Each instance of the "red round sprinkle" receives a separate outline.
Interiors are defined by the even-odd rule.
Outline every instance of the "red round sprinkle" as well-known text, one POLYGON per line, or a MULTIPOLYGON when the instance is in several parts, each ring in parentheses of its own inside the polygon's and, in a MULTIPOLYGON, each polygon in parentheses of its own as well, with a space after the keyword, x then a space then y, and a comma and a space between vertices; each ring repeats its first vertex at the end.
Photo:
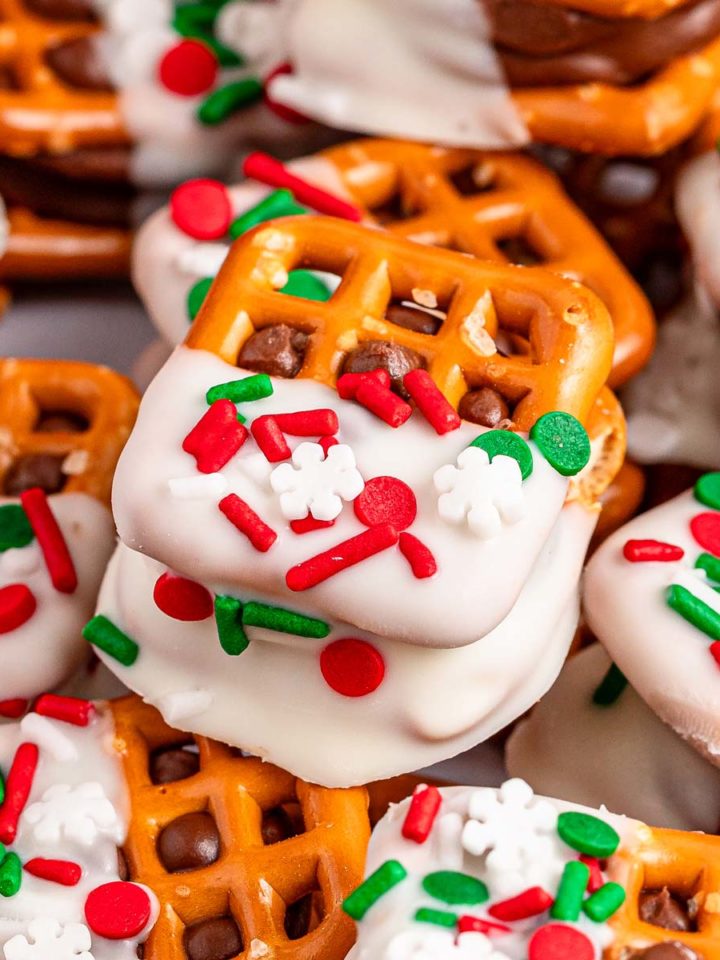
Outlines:
POLYGON ((113 881, 100 886, 91 891, 85 902, 85 917, 88 925, 95 934, 106 939, 115 940, 129 939, 138 936, 148 924, 151 916, 151 901, 146 891, 135 883, 122 881, 113 881))
POLYGON ((11 584, 0 589, 0 634, 7 633, 19 628, 33 616, 37 605, 34 595, 25 584, 11 584))
POLYGON ((185 182, 176 188, 170 199, 170 210, 173 221, 180 230, 197 240, 215 240, 224 236, 229 228, 232 217, 232 207, 227 189, 220 181, 209 179, 195 179, 185 182))
POLYGON ((404 530, 412 524, 417 514, 417 503, 414 491, 404 482, 392 476, 379 476, 369 480, 354 502, 354 510, 357 517, 362 523, 369 527, 390 523, 398 530, 404 530))
POLYGON ((380 686, 384 678, 385 668, 383 657, 377 649, 365 641, 354 638, 344 638, 331 643, 321 652, 320 665, 323 676, 328 685, 339 694, 348 697, 361 697, 370 694, 380 686))
POLYGON ((278 116, 287 122, 300 125, 311 122, 309 118, 291 108, 280 103, 273 98, 269 91, 272 81, 278 76, 292 74, 293 70, 291 63, 286 62, 281 64, 269 73, 264 82, 264 100, 268 108, 278 116))
POLYGON ((16 719, 22 716, 25 712, 28 706, 29 700, 20 698, 14 698, 0 701, 0 716, 9 719, 16 719))
POLYGON ((528 948, 528 960, 594 960, 595 954, 593 945, 587 936, 576 928, 562 924, 552 923, 538 929, 531 939, 528 948))
POLYGON ((188 622, 204 620, 212 616, 214 609, 213 598, 209 591, 200 584, 188 579, 166 572, 159 577, 154 588, 154 600, 158 608, 166 615, 176 620, 188 622))
POLYGON ((218 73, 218 61, 213 51, 206 44, 194 39, 184 39, 172 46, 164 55, 160 61, 158 71, 160 81, 167 90, 178 95, 190 97, 199 95, 209 90, 215 84, 218 73))
POLYGON ((720 556, 720 513, 716 512, 705 512, 694 516, 690 522, 691 533, 699 545, 716 556, 720 556))

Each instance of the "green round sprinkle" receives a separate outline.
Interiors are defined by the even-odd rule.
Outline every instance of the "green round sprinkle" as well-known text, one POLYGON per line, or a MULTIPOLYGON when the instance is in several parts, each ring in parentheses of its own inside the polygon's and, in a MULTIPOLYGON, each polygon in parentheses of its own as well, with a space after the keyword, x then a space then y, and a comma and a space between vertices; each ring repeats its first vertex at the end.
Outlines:
POLYGON ((133 665, 137 659, 140 649, 137 643, 124 633, 103 615, 97 615, 88 622, 82 632, 83 637, 90 643, 123 665, 128 667, 133 665))
POLYGON ((6 854, 0 865, 0 896, 5 897, 10 897, 16 895, 20 890, 22 879, 22 864, 17 854, 11 852, 6 854))
POLYGON ((351 894, 346 898, 342 905, 344 912, 357 921, 362 920, 369 909, 391 889, 403 880, 408 875, 405 869, 397 860, 388 860, 383 864, 372 874, 351 894))
POLYGON ((490 460, 499 455, 511 457, 518 462, 523 480, 527 479, 533 471, 533 461, 532 452, 526 441, 518 434, 505 430, 492 430, 477 437, 470 445, 482 449, 487 453, 490 460))
POLYGON ((720 510, 720 472, 711 472, 705 474, 698 479, 694 488, 694 497, 701 503, 715 510, 720 510))
POLYGON ((562 840, 573 849, 580 853, 599 858, 605 858, 611 856, 617 849, 620 843, 620 837, 614 828, 603 820, 592 815, 577 811, 568 811, 560 814, 558 818, 557 830, 562 840))
POLYGON ((200 106, 197 113, 198 120, 208 126, 220 124, 235 112, 255 102, 261 98, 263 93, 263 85, 258 79, 251 77, 225 85, 211 93, 200 106))
POLYGON ((709 579, 715 583, 720 583, 720 559, 708 553, 702 553, 697 558, 694 566, 698 569, 702 569, 706 574, 709 579))
POLYGON ((415 921, 433 924, 439 926, 449 928, 454 928, 458 921, 458 916, 453 913, 424 907, 418 909, 414 916, 415 921))
POLYGON ((216 596, 214 604, 216 626, 221 647, 228 655, 235 656, 240 655, 249 646, 249 640, 242 625, 243 606, 240 601, 231 596, 216 596))
POLYGON ((201 308, 214 281, 213 277, 199 279, 190 289, 187 296, 187 311, 190 322, 195 319, 201 308))
POLYGON ((592 702, 598 706, 609 706, 613 704, 618 700, 628 683, 627 679, 617 666, 613 662, 602 680, 593 693, 592 702))
POLYGON ((450 871, 436 871, 425 876, 422 882, 423 889, 431 896, 445 903, 455 905, 475 905, 485 902, 489 897, 488 888, 483 882, 472 876, 460 872, 450 871))
POLYGON ((220 399, 227 399, 234 403, 250 402, 269 397, 273 394, 273 387, 270 378, 267 374, 256 374, 245 378, 216 385, 210 388, 206 394, 206 402, 210 405, 220 399))
POLYGON ((555 900, 549 913, 553 919, 571 922, 575 921, 579 918, 582 907, 582 903, 589 879, 590 873, 589 867, 580 861, 569 861, 565 866, 559 885, 555 900))
POLYGON ((707 604, 681 585, 673 584, 667 589, 666 600, 669 606, 691 624, 714 640, 720 640, 720 615, 707 604))
POLYGON ((230 236, 235 239, 256 226, 271 219, 285 216, 302 215, 307 213, 307 209, 297 203, 292 192, 286 188, 281 188, 270 194, 249 210, 239 216, 234 220, 229 229, 230 236))
POLYGON ((608 882, 601 887, 586 900, 583 905, 583 910, 588 917, 595 922, 602 923, 611 917, 622 905, 626 898, 626 892, 621 885, 615 882, 608 882))
POLYGON ((557 472, 564 476, 572 476, 580 472, 589 462, 591 451, 590 443, 586 430, 576 418, 562 411, 554 411, 539 418, 530 431, 530 437, 535 442, 543 456, 557 472))
POLYGON ((12 548, 22 548, 32 542, 34 538, 34 532, 23 507, 17 503, 0 506, 0 553, 12 548))
POLYGON ((289 273, 288 283, 279 291, 286 295, 321 302, 326 302, 331 298, 332 292, 322 280, 310 271, 297 269, 289 273))

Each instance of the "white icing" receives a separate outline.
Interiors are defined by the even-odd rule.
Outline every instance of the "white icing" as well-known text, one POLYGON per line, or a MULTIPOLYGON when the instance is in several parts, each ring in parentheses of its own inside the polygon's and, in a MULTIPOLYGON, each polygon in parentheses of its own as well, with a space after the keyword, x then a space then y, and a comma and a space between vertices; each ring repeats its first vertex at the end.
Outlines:
POLYGON ((720 156, 715 149, 692 159, 679 174, 676 189, 676 210, 683 230, 690 244, 695 269, 698 281, 708 291, 716 306, 720 306, 720 156))
MULTIPOLYGON (((87 494, 67 493, 49 497, 49 503, 67 543, 78 576, 78 587, 73 594, 60 593, 53 587, 36 540, 25 547, 0 553, 0 587, 20 582, 25 583, 35 596, 37 607, 32 617, 23 625, 11 632, 0 635, 3 668, 0 674, 0 700, 32 697, 65 682, 81 664, 86 654, 86 645, 81 636, 81 629, 92 614, 105 567, 112 553, 115 539, 113 522, 109 510, 87 494)), ((11 498, 0 498, 0 505, 20 502, 11 498)))
POLYGON ((688 492, 630 521, 603 544, 589 563, 585 578, 584 603, 590 627, 637 691, 659 716, 715 763, 720 762, 720 718, 717 708, 720 696, 720 672, 709 651, 711 639, 667 605, 666 589, 681 573, 692 570, 696 559, 703 550, 693 538, 689 525, 692 518, 707 509, 688 492), (654 539, 683 547, 685 555, 681 562, 631 562, 624 559, 622 549, 627 539, 654 539))
POLYGON ((628 685, 614 704, 600 707, 592 702, 593 694, 610 666, 610 659, 600 644, 595 644, 569 659, 557 681, 528 717, 516 725, 506 746, 506 762, 510 775, 526 779, 538 792, 586 804, 624 810, 628 815, 655 826, 716 833, 720 819, 720 773, 652 712, 639 695, 628 685))

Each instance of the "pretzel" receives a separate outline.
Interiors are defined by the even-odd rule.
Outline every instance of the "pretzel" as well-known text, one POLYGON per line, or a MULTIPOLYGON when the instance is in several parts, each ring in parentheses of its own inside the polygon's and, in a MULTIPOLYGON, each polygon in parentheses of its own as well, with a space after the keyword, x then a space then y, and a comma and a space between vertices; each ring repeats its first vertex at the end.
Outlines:
POLYGON ((630 18, 655 19, 685 4, 687 0, 543 0, 549 5, 580 11, 597 16, 611 19, 630 18))
POLYGON ((593 228, 567 198, 554 176, 529 158, 514 154, 435 148, 409 142, 367 140, 331 148, 323 153, 338 169, 354 202, 368 212, 369 217, 397 235, 470 253, 481 259, 512 263, 513 255, 503 250, 503 243, 517 239, 526 246, 530 262, 540 263, 546 268, 581 281, 601 297, 608 307, 615 329, 615 356, 609 384, 616 387, 631 377, 648 361, 654 341, 654 322, 649 304, 593 228), (398 208, 374 213, 391 202, 398 208), (464 176, 466 187, 458 185, 464 176))
POLYGON ((117 459, 134 423, 138 401, 134 388, 125 378, 107 368, 78 362, 58 360, 6 359, 0 362, 0 490, 12 465, 21 457, 40 454, 68 458, 66 492, 85 492, 109 504, 113 473, 117 459), (83 432, 36 432, 34 428, 42 413, 74 413, 87 419, 89 427, 83 432))
POLYGON ((328 790, 301 781, 271 764, 239 755, 230 748, 200 736, 195 738, 199 753, 199 773, 183 780, 159 785, 150 781, 149 756, 161 747, 175 746, 187 739, 164 723, 159 714, 136 697, 128 697, 111 703, 116 730, 116 747, 121 754, 132 805, 131 820, 124 850, 131 878, 149 886, 160 901, 160 916, 145 945, 144 960, 186 960, 183 937, 186 927, 204 920, 232 914, 242 934, 244 946, 249 952, 253 941, 260 940, 276 960, 341 960, 354 942, 353 924, 340 908, 341 902, 361 879, 369 833, 366 789, 328 790), (215 863, 198 871, 184 871, 181 877, 165 870, 158 856, 155 843, 162 828, 183 814, 208 810, 212 815, 221 838, 221 856, 215 863), (299 804, 305 833, 271 846, 262 846, 261 813, 286 804, 299 804), (312 929, 302 938, 290 941, 283 928, 286 907, 314 892, 312 929))

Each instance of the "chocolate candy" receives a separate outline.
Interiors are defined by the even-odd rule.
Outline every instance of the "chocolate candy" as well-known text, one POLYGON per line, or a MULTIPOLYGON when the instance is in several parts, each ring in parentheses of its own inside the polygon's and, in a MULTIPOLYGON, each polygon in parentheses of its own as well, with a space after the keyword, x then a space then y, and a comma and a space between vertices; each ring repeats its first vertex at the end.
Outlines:
POLYGON ((294 378, 301 371, 308 339, 308 335, 284 324, 279 324, 254 332, 244 344, 238 356, 237 364, 246 369, 282 378, 294 378))
POLYGON ((201 921, 185 929, 184 936, 184 947, 188 960, 229 960, 238 956, 244 949, 241 933, 234 919, 229 916, 224 916, 201 921))
POLYGON ((644 890, 641 894, 639 900, 639 916, 642 921, 665 929, 685 932, 695 929, 687 905, 669 891, 667 887, 657 890, 644 890))
POLYGON ((313 896, 311 892, 294 903, 287 906, 285 915, 284 926, 286 934, 289 940, 297 940, 309 933, 312 916, 312 900, 313 896))
POLYGON ((442 324, 442 319, 420 306, 402 302, 390 304, 386 312, 385 316, 388 321, 398 326, 420 333, 430 335, 436 335, 442 324))
POLYGON ((113 86, 107 74, 104 63, 100 55, 98 44, 92 37, 79 37, 64 42, 46 51, 45 58, 46 62, 62 82, 75 89, 87 90, 96 92, 113 91, 113 86))
POLYGON ((199 770, 199 755, 182 747, 168 747, 154 752, 150 758, 150 776, 153 783, 158 784, 166 784, 186 779, 196 774, 199 770))
POLYGON ((92 0, 24 0, 25 8, 38 16, 54 20, 81 21, 88 21, 92 22, 96 20, 95 7, 92 0))
POLYGON ((62 464, 65 458, 46 454, 31 454, 17 459, 9 469, 4 480, 3 493, 9 496, 18 496, 25 491, 34 487, 39 487, 47 494, 53 494, 62 490, 66 481, 66 477, 62 470, 62 464))
POLYGON ((408 395, 402 384, 403 377, 412 370, 425 367, 425 361, 417 352, 402 345, 380 340, 369 340, 362 343, 345 357, 341 373, 364 373, 379 369, 385 369, 391 377, 391 389, 407 400, 408 395))
POLYGON ((458 408, 459 415, 465 420, 490 428, 496 428, 503 420, 507 420, 510 414, 508 405, 500 393, 489 387, 483 387, 466 393, 461 399, 458 408))
POLYGON ((157 850, 159 858, 166 870, 171 873, 199 869, 210 865, 218 859, 220 851, 220 837, 214 820, 208 812, 197 812, 183 815, 170 822, 160 833, 157 840, 157 850))
POLYGON ((272 845, 296 835, 295 827, 291 818, 287 812, 281 807, 276 807, 264 813, 261 828, 262 840, 265 845, 272 845))
POLYGON ((703 960, 696 952, 686 945, 677 941, 668 941, 661 943, 655 944, 647 949, 637 952, 632 955, 637 960, 672 960, 703 960))
POLYGON ((34 428, 34 432, 47 433, 55 433, 59 432, 72 433, 80 433, 86 431, 89 426, 88 421, 80 415, 67 411, 43 411, 39 419, 34 428))

